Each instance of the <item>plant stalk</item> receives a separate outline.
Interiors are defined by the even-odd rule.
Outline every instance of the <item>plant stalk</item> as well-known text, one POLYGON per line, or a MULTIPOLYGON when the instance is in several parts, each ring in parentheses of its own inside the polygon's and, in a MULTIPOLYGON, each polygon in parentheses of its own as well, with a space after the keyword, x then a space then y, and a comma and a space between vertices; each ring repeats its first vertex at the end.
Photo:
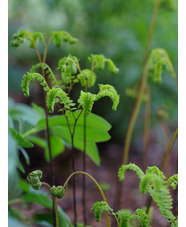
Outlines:
POLYGON ((151 108, 151 103, 150 90, 149 86, 146 86, 147 90, 147 98, 146 102, 145 117, 144 132, 143 149, 143 160, 144 172, 147 166, 148 154, 149 137, 150 120, 151 108))
MULTIPOLYGON (((143 97, 145 86, 146 88, 146 84, 148 73, 148 65, 147 63, 153 36, 154 34, 158 14, 160 6, 161 0, 156 0, 155 3, 153 11, 153 14, 150 26, 148 38, 144 56, 143 61, 143 67, 142 71, 141 80, 138 97, 137 98, 133 111, 129 124, 129 125, 126 136, 123 155, 122 162, 122 164, 127 164, 128 160, 129 149, 130 147, 131 139, 134 127, 140 108, 142 100, 142 95, 143 97)), ((121 196, 123 188, 124 183, 121 183, 119 189, 119 202, 118 207, 122 206, 121 205, 121 196)))
MULTIPOLYGON (((106 197, 105 197, 104 193, 96 180, 89 174, 85 172, 81 171, 75 171, 77 172, 73 172, 67 179, 63 186, 65 188, 66 188, 70 179, 77 174, 82 174, 90 178, 94 183, 98 189, 104 201, 107 203, 106 197)), ((107 217, 107 219, 108 227, 111 227, 110 218, 108 211, 106 211, 107 217)))

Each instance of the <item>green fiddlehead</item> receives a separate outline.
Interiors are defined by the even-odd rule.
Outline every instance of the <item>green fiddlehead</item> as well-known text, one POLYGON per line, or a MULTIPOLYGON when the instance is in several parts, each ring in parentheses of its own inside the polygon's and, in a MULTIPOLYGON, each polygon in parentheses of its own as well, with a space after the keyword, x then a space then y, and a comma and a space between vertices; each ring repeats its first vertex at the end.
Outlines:
POLYGON ((50 88, 49 87, 46 81, 42 75, 38 73, 29 73, 29 72, 23 76, 22 85, 21 83, 22 90, 24 94, 24 96, 28 97, 30 95, 29 90, 29 86, 30 82, 32 82, 36 79, 40 84, 43 87, 44 91, 48 92, 50 88))

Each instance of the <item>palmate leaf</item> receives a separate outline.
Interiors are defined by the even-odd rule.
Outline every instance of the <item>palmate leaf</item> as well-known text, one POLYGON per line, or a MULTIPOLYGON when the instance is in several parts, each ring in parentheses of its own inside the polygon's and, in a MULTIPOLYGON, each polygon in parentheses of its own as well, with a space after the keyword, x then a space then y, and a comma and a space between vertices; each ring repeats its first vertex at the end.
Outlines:
MULTIPOLYGON (((88 156, 98 165, 100 164, 100 159, 98 151, 96 144, 98 142, 102 142, 106 141, 110 139, 110 136, 108 132, 110 130, 111 126, 107 121, 97 115, 90 113, 87 117, 86 128, 87 126, 87 136, 86 134, 87 142, 87 147, 86 151, 88 156)), ((49 126, 54 136, 57 136, 69 144, 71 144, 71 137, 69 131, 68 125, 64 116, 50 117, 49 120, 49 126)), ((83 113, 82 113, 77 122, 74 137, 74 147, 80 150, 83 151, 84 145, 84 118, 83 113)), ((41 119, 33 130, 35 133, 45 129, 46 125, 46 123, 45 119, 41 119)), ((71 113, 68 116, 69 124, 72 131, 74 124, 74 119, 71 113)), ((38 144, 40 147, 40 141, 42 146, 43 142, 39 140, 32 136, 31 137, 31 141, 34 143, 38 144)), ((78 112, 75 113, 76 118, 78 113, 78 112)), ((28 140, 30 137, 29 135, 28 140)))

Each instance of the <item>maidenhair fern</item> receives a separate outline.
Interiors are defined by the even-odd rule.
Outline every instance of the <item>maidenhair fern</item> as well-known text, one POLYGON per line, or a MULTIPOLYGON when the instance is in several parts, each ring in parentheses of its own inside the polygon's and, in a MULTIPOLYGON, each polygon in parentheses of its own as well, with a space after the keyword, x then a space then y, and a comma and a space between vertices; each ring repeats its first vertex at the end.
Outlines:
POLYGON ((139 221, 141 227, 148 227, 149 225, 149 215, 142 209, 137 209, 133 214, 131 217, 131 220, 136 219, 139 221))
POLYGON ((76 43, 78 40, 78 39, 71 36, 68 32, 64 31, 55 31, 50 33, 54 44, 56 47, 60 47, 61 46, 63 41, 72 44, 76 43))
POLYGON ((84 112, 86 116, 91 112, 94 102, 96 99, 96 95, 89 92, 87 92, 81 91, 80 97, 79 97, 78 101, 83 108, 84 110, 84 112))
POLYGON ((90 87, 94 85, 96 80, 96 76, 95 73, 88 69, 83 69, 85 70, 82 70, 80 74, 77 75, 77 78, 80 80, 81 86, 86 86, 86 84, 89 88, 90 87))
POLYGON ((31 74, 32 73, 36 72, 39 68, 45 69, 46 74, 48 74, 48 77, 50 80, 51 78, 54 84, 58 84, 58 83, 54 74, 52 70, 49 66, 48 64, 42 62, 40 63, 39 63, 35 65, 34 64, 30 70, 31 74))
POLYGON ((36 43, 38 41, 43 41, 44 43, 44 37, 43 33, 37 32, 32 33, 28 31, 20 30, 20 31, 12 36, 13 40, 11 41, 11 45, 14 47, 18 47, 27 40, 30 42, 30 47, 33 48, 34 48, 34 43, 36 43))
POLYGON ((103 85, 105 84, 99 84, 99 88, 100 90, 96 97, 96 100, 98 100, 103 97, 107 97, 106 96, 110 97, 113 103, 112 108, 114 110, 116 110, 119 103, 120 96, 117 93, 115 89, 112 85, 107 84, 103 85))
MULTIPOLYGON (((156 166, 148 167, 145 174, 142 171, 139 167, 134 164, 129 164, 127 165, 122 165, 119 170, 118 172, 118 176, 120 181, 124 179, 124 175, 126 170, 129 169, 135 171, 138 176, 139 176, 140 180, 140 189, 143 194, 147 193, 148 191, 152 198, 159 208, 160 211, 163 217, 166 218, 167 222, 171 223, 174 227, 175 221, 175 217, 171 211, 172 207, 172 201, 173 201, 169 191, 167 185, 171 185, 175 190, 177 183, 177 175, 175 175, 168 179, 168 181, 165 181, 165 177, 162 171, 159 170, 156 166)), ((142 226, 146 226, 148 225, 144 225, 142 226)))
POLYGON ((166 181, 167 185, 169 185, 174 189, 176 189, 178 184, 178 174, 175 174, 172 176, 166 181))
POLYGON ((120 227, 129 227, 130 219, 131 221, 131 212, 128 210, 120 210, 115 213, 118 215, 118 216, 120 227))
POLYGON ((63 104, 65 109, 69 110, 72 106, 73 108, 75 104, 73 102, 67 95, 66 91, 65 93, 61 88, 54 88, 53 86, 52 90, 51 88, 47 94, 47 101, 46 99, 48 110, 49 108, 49 113, 53 113, 54 109, 54 105, 57 103, 63 104))
POLYGON ((163 71, 163 66, 169 71, 171 72, 171 76, 175 78, 176 78, 176 76, 171 62, 167 53, 164 49, 158 48, 157 48, 153 50, 152 51, 149 58, 148 62, 148 66, 149 70, 151 73, 152 80, 157 83, 160 83, 162 80, 161 76, 163 71))
POLYGON ((21 83, 22 90, 24 94, 24 96, 28 97, 30 93, 29 92, 29 86, 30 82, 32 82, 36 79, 40 84, 46 92, 48 92, 50 88, 49 87, 46 81, 42 75, 38 73, 28 73, 23 76, 22 85, 21 83))
POLYGON ((75 76, 73 76, 77 73, 77 69, 79 65, 78 60, 75 56, 68 55, 70 56, 66 57, 65 57, 59 60, 58 64, 58 68, 57 68, 60 72, 61 70, 61 75, 62 81, 66 84, 73 82, 78 82, 78 79, 74 80, 75 78, 75 76))
POLYGON ((92 54, 88 59, 92 64, 92 70, 94 70, 96 68, 100 70, 103 70, 105 68, 105 64, 106 62, 108 63, 108 67, 109 71, 116 74, 119 70, 115 65, 111 59, 104 58, 106 57, 103 54, 97 55, 92 54))
POLYGON ((99 201, 95 203, 91 209, 93 212, 94 210, 94 215, 96 222, 99 222, 101 218, 101 213, 102 215, 103 211, 111 211, 109 212, 113 213, 113 209, 111 208, 110 207, 105 201, 99 201))
POLYGON ((125 179, 125 171, 129 169, 134 171, 139 176, 140 180, 144 175, 143 171, 136 165, 134 164, 130 164, 126 165, 122 165, 119 169, 118 174, 119 181, 121 181, 125 179))

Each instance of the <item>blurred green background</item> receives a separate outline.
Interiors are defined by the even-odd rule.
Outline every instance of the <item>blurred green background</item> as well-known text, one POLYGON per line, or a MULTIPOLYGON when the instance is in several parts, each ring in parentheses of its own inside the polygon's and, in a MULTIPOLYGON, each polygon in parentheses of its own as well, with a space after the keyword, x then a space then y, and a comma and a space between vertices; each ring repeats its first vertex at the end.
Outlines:
MULTIPOLYGON (((21 29, 44 32, 46 33, 57 30, 65 30, 79 39, 78 44, 72 45, 65 44, 62 48, 57 48, 53 45, 49 47, 47 62, 53 69, 57 68, 58 60, 69 53, 78 57, 82 68, 90 65, 87 58, 91 53, 96 54, 104 54, 107 58, 111 58, 120 70, 117 75, 113 75, 107 70, 97 72, 97 76, 98 83, 108 83, 113 84, 120 95, 120 103, 116 112, 111 111, 111 103, 108 99, 101 100, 95 104, 93 112, 107 119, 113 126, 111 131, 112 141, 122 143, 125 135, 134 102, 134 100, 126 96, 125 89, 133 86, 139 79, 141 71, 141 67, 151 19, 154 1, 139 0, 71 0, 9 0, 9 42, 12 35, 21 29)), ((28 47, 28 42, 16 49, 9 45, 9 95, 19 102, 35 102, 40 105, 42 97, 38 98, 37 93, 33 94, 30 99, 24 99, 20 85, 23 74, 26 73, 33 64, 37 63, 37 58, 34 51, 28 47)), ((165 49, 168 53, 172 62, 176 72, 178 63, 178 14, 177 9, 173 10, 163 6, 159 13, 156 29, 152 45, 152 48, 160 47, 165 49)), ((174 80, 170 77, 168 72, 163 72, 163 84, 159 85, 153 85, 149 79, 151 89, 152 109, 152 114, 151 127, 153 128, 157 123, 155 116, 155 112, 159 106, 166 105, 170 112, 168 124, 174 126, 177 122, 177 88, 174 80)), ((138 117, 134 133, 138 135, 142 135, 144 122, 144 105, 143 103, 138 117)), ((98 85, 92 89, 93 93, 98 91, 98 85)), ((42 51, 42 45, 38 48, 42 51)))

